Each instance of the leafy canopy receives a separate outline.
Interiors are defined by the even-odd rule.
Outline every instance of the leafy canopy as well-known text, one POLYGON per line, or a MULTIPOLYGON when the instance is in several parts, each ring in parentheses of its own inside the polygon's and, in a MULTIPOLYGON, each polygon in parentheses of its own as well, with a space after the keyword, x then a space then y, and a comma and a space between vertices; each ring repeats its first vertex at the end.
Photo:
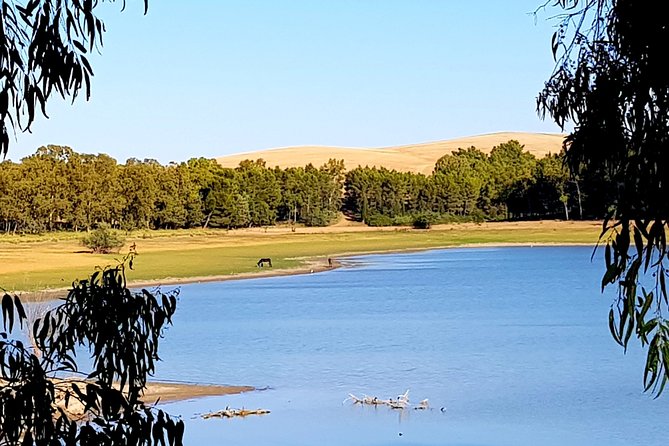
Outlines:
POLYGON ((586 172, 609 179, 608 210, 601 238, 605 244, 606 271, 602 281, 602 288, 610 285, 617 288, 617 298, 610 309, 609 326, 614 339, 626 349, 633 334, 648 349, 644 378, 645 389, 659 395, 669 379, 669 298, 666 287, 667 255, 666 233, 669 216, 669 81, 665 67, 669 29, 669 4, 665 2, 622 0, 550 0, 543 6, 559 8, 558 28, 553 37, 552 47, 557 66, 538 98, 538 110, 541 116, 549 116, 564 129, 566 123, 573 123, 575 130, 565 139, 566 159, 573 175, 586 172))

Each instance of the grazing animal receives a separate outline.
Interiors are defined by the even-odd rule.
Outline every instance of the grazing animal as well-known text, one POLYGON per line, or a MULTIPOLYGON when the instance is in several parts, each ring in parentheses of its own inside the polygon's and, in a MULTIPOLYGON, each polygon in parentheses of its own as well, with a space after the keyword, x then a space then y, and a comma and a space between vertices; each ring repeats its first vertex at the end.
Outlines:
POLYGON ((257 267, 264 267, 266 263, 269 267, 272 267, 272 263, 271 258, 261 258, 257 263, 257 267))

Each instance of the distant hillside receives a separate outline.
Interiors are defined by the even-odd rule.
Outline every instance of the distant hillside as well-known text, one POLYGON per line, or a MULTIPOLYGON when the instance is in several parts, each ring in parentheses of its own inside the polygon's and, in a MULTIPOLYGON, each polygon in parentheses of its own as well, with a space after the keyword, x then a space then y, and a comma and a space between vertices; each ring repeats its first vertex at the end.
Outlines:
POLYGON ((330 158, 343 159, 347 170, 360 166, 374 166, 410 172, 431 173, 435 163, 442 156, 458 149, 473 146, 487 153, 495 146, 513 139, 518 140, 531 153, 540 158, 549 153, 558 153, 561 149, 564 135, 541 133, 502 132, 435 142, 381 148, 357 148, 314 146, 285 147, 231 155, 217 158, 218 162, 225 167, 236 167, 242 160, 263 158, 269 167, 278 166, 282 168, 304 166, 310 163, 317 167, 327 162, 330 158))

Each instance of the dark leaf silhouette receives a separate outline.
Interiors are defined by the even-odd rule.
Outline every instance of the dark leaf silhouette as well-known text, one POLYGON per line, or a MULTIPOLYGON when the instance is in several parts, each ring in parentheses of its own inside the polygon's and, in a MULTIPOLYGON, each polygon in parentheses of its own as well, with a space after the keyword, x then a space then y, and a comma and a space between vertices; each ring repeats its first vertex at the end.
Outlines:
POLYGON ((549 116, 564 129, 567 124, 572 123, 575 129, 565 139, 566 160, 573 176, 603 178, 600 198, 606 213, 601 238, 606 244, 605 258, 606 266, 601 287, 617 284, 618 295, 609 316, 609 326, 614 339, 626 349, 633 334, 648 348, 644 376, 645 389, 660 396, 669 378, 669 326, 666 317, 669 299, 666 288, 667 260, 666 232, 669 219, 669 202, 666 198, 669 191, 669 77, 665 74, 666 45, 669 40, 669 14, 665 3, 603 0, 550 0, 545 3, 560 9, 557 18, 559 25, 551 44, 557 62, 554 72, 539 95, 537 103, 540 116, 549 116))
POLYGON ((0 444, 46 444, 85 445, 158 444, 181 445, 184 427, 182 421, 173 418, 161 410, 145 405, 141 399, 148 378, 155 370, 159 341, 176 310, 176 292, 167 293, 143 291, 136 293, 127 289, 124 271, 128 258, 123 264, 94 273, 89 279, 76 282, 63 302, 35 322, 32 331, 42 355, 38 359, 33 348, 10 338, 16 318, 22 322, 27 317, 18 297, 5 294, 2 301, 4 331, 0 337, 0 444), (58 372, 78 373, 74 350, 79 346, 89 348, 93 361, 93 371, 85 378, 60 379, 58 372), (77 412, 73 400, 81 404, 77 412))
MULTIPOLYGON (((102 21, 96 17, 96 8, 103 2, 91 1, 31 0, 27 2, 8 0, 2 3, 0 34, 0 154, 6 155, 9 147, 9 136, 12 131, 29 131, 36 117, 36 108, 46 117, 47 104, 54 92, 64 98, 75 100, 83 86, 86 98, 90 98, 90 78, 93 74, 92 68, 84 54, 102 46, 102 37, 105 29, 102 21)), ((148 0, 144 0, 144 11, 148 12, 148 0)))

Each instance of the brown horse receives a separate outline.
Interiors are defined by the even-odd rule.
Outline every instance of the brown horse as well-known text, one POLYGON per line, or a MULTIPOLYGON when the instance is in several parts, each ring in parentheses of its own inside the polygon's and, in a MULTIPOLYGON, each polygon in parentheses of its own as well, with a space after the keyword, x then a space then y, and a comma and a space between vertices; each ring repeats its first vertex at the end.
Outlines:
POLYGON ((266 263, 269 267, 272 267, 272 263, 271 258, 261 258, 257 263, 257 267, 264 267, 266 263))

